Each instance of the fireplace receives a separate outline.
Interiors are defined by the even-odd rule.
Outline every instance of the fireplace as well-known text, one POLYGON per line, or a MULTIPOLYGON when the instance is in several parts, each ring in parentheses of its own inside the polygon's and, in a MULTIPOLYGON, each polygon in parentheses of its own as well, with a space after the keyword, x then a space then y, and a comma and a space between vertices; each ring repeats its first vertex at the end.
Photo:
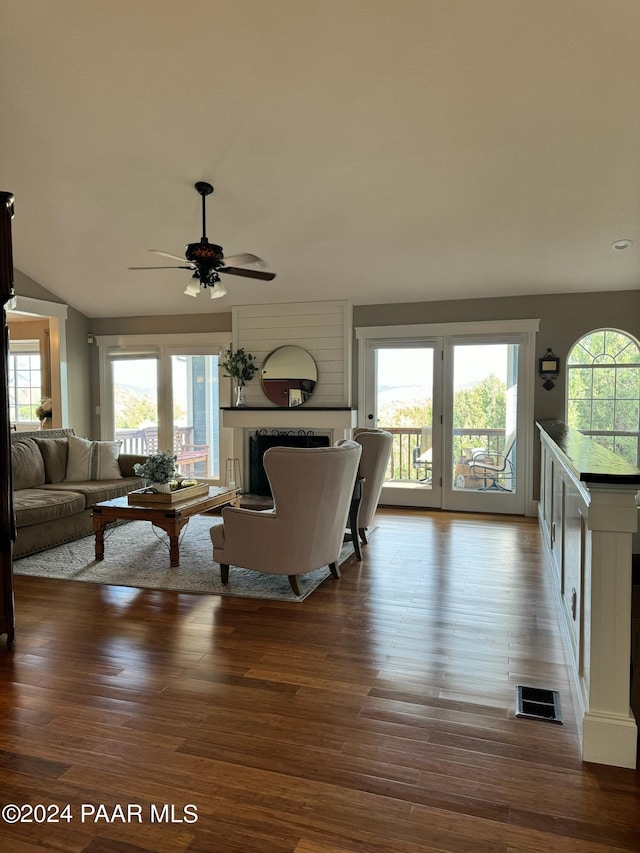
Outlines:
POLYGON ((326 435, 318 435, 310 430, 299 430, 281 431, 260 429, 249 437, 249 490, 252 495, 271 496, 271 492, 263 464, 264 453, 271 447, 286 447, 309 448, 326 447, 330 446, 330 438, 326 435))
MULTIPOLYGON (((348 407, 310 407, 306 405, 296 407, 280 408, 274 406, 246 407, 223 407, 221 411, 225 445, 224 456, 231 459, 238 458, 243 489, 246 494, 252 493, 251 482, 249 450, 250 440, 257 434, 275 436, 282 434, 289 437, 310 436, 321 438, 324 446, 335 444, 336 440, 350 438, 353 430, 357 425, 357 411, 348 407)), ((275 443, 283 444, 282 440, 275 443)))

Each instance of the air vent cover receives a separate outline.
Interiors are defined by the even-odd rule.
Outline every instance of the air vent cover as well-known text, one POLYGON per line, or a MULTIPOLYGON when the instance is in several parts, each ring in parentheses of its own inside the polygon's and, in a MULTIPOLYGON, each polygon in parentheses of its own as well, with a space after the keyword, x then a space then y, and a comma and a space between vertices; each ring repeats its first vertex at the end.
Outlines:
POLYGON ((538 720, 562 724, 559 692, 554 690, 536 688, 519 685, 516 688, 516 717, 538 720))

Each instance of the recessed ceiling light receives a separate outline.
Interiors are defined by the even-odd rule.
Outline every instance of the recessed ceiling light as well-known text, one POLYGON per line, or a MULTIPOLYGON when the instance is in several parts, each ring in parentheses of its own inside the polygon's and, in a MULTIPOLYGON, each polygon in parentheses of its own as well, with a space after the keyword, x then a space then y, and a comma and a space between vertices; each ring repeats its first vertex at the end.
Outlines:
POLYGON ((620 239, 615 241, 610 245, 613 250, 621 251, 626 249, 633 245, 633 241, 629 239, 620 239))

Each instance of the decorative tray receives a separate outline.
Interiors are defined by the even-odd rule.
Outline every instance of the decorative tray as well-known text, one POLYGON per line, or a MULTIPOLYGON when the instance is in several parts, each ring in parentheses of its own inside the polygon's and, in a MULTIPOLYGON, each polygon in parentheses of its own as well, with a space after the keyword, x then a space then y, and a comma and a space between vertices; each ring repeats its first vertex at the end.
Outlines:
POLYGON ((180 488, 168 493, 160 493, 150 492, 144 489, 132 491, 128 495, 128 503, 132 505, 155 504, 174 504, 188 499, 209 494, 209 487, 207 483, 180 488))

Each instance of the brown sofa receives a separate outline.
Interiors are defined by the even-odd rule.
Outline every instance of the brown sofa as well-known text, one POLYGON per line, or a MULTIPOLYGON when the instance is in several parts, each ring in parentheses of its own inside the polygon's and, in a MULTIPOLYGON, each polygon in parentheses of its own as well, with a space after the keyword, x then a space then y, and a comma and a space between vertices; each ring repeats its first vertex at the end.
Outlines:
POLYGON ((121 496, 145 485, 145 480, 134 475, 133 464, 144 461, 146 457, 132 454, 120 454, 117 460, 122 477, 110 479, 66 482, 68 447, 68 437, 75 434, 73 430, 47 430, 36 432, 16 433, 12 435, 12 461, 14 509, 17 533, 14 549, 14 557, 26 556, 92 533, 92 507, 98 502, 121 496))

